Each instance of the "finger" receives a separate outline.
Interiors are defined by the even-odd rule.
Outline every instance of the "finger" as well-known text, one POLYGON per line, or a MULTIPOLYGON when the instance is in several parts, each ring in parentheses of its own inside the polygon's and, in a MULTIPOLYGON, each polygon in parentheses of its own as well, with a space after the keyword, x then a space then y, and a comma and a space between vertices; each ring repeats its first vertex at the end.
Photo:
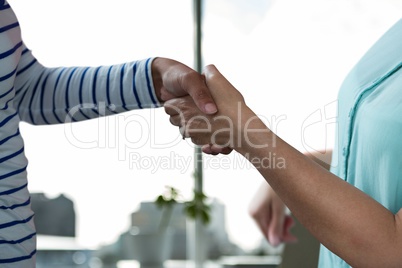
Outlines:
POLYGON ((224 154, 226 155, 232 152, 232 149, 229 147, 225 147, 213 144, 212 146, 211 144, 211 149, 214 153, 215 152, 219 154, 224 154))
POLYGON ((269 207, 266 210, 264 206, 264 210, 258 209, 252 212, 250 214, 257 226, 261 233, 265 238, 270 243, 268 234, 269 232, 269 226, 271 210, 269 207))
POLYGON ((177 99, 172 99, 168 101, 167 100, 164 104, 164 108, 165 112, 166 113, 171 116, 173 116, 181 113, 180 108, 179 110, 178 104, 179 100, 177 99))
POLYGON ((183 125, 184 125, 184 123, 181 116, 177 115, 175 116, 171 116, 169 119, 170 123, 175 126, 179 126, 179 127, 183 125))
POLYGON ((221 153, 222 154, 226 155, 230 154, 233 150, 232 148, 228 147, 224 147, 221 153))
POLYGON ((160 96, 161 100, 161 101, 165 101, 176 98, 184 95, 175 95, 169 92, 166 88, 167 87, 162 86, 160 92, 161 90, 161 98, 160 96))
POLYGON ((184 126, 180 126, 179 129, 179 131, 181 135, 183 138, 184 139, 189 137, 187 133, 189 132, 186 131, 186 127, 184 126))
POLYGON ((284 213, 283 209, 277 207, 277 206, 273 205, 272 208, 271 220, 269 224, 268 236, 269 238, 270 243, 274 246, 278 246, 282 241, 283 228, 284 220, 284 213))
POLYGON ((206 144, 201 147, 202 152, 208 154, 212 155, 216 155, 216 154, 212 149, 210 144, 206 144))
POLYGON ((204 153, 213 155, 222 154, 226 155, 231 153, 234 150, 228 147, 219 147, 219 149, 214 149, 215 145, 207 144, 205 146, 204 144, 201 148, 204 153))
POLYGON ((205 153, 212 155, 217 155, 221 154, 222 150, 222 148, 214 148, 214 145, 207 144, 209 145, 205 145, 202 147, 202 151, 205 153))
POLYGON ((260 219, 262 220, 256 222, 257 224, 257 226, 265 238, 269 243, 271 243, 269 239, 269 237, 268 233, 269 227, 267 222, 265 218, 264 220, 260 219))
POLYGON ((205 144, 206 144, 206 139, 203 138, 198 136, 192 136, 191 133, 189 135, 188 130, 185 134, 185 137, 187 137, 191 138, 192 143, 195 143, 193 144, 201 146, 205 144))
POLYGON ((270 239, 269 238, 269 225, 271 221, 271 209, 268 210, 267 213, 263 213, 258 216, 258 218, 255 218, 257 225, 263 235, 268 242, 271 243, 270 239))
POLYGON ((168 100, 174 97, 179 97, 187 95, 190 95, 200 110, 207 114, 212 114, 217 111, 217 107, 202 76, 197 72, 183 64, 174 60, 159 57, 152 61, 152 74, 155 87, 161 96, 158 96, 164 101, 168 100))
POLYGON ((292 242, 297 242, 297 237, 293 235, 290 231, 291 229, 295 224, 295 222, 292 216, 288 215, 285 216, 284 226, 283 231, 284 229, 283 238, 283 242, 291 243, 292 242))
POLYGON ((190 72, 182 76, 181 83, 181 87, 191 96, 198 108, 206 114, 212 114, 216 113, 218 109, 208 88, 203 79, 199 74, 194 72, 190 72))
POLYGON ((209 88, 212 95, 212 97, 217 96, 217 95, 223 93, 220 91, 224 90, 228 90, 226 89, 231 88, 237 91, 234 87, 219 71, 214 65, 209 65, 204 68, 203 76, 204 74, 206 81, 207 82, 205 82, 208 87, 209 88))

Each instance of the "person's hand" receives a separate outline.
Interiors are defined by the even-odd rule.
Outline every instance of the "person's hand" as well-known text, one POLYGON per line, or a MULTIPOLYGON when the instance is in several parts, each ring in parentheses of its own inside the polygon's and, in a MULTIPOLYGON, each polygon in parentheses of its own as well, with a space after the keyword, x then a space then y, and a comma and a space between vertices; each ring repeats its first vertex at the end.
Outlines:
POLYGON ((213 114, 217 112, 217 108, 208 88, 206 85, 202 75, 189 67, 181 63, 171 59, 163 58, 155 58, 152 63, 152 73, 153 81, 157 96, 160 101, 164 102, 174 98, 190 95, 199 109, 205 114, 213 114))
MULTIPOLYGON (((204 152, 233 149, 240 150, 242 146, 259 146, 255 140, 248 139, 247 131, 270 131, 265 126, 246 104, 243 97, 239 91, 231 85, 229 81, 212 65, 205 67, 204 73, 206 83, 219 109, 215 115, 206 115, 201 112, 194 103, 192 99, 188 96, 169 100, 164 105, 166 113, 170 115, 170 120, 173 125, 180 127, 180 131, 184 137, 190 137, 193 143, 200 145, 208 144, 202 147, 204 152), (251 126, 251 130, 246 128, 251 126)), ((272 245, 276 246, 282 242, 291 242, 297 239, 290 233, 290 229, 294 223, 292 218, 285 213, 285 205, 277 195, 271 190, 261 189, 261 192, 256 195, 250 207, 250 212, 260 229, 264 235, 272 245)))
POLYGON ((193 142, 198 145, 203 145, 203 151, 207 153, 216 152, 225 153, 241 145, 237 143, 242 135, 243 119, 248 119, 255 114, 246 106, 243 96, 226 79, 213 65, 205 67, 204 73, 206 84, 210 90, 212 96, 219 109, 217 113, 213 115, 205 115, 195 105, 192 99, 188 96, 169 100, 164 105, 166 113, 170 115, 170 120, 173 125, 180 127, 180 131, 184 137, 190 137, 193 142))
MULTIPOLYGON (((193 99, 198 108, 206 114, 214 114, 217 110, 216 104, 212 98, 209 90, 204 81, 204 77, 192 69, 181 63, 170 59, 162 58, 155 58, 152 64, 152 69, 153 81, 158 99, 163 102, 175 98, 188 95, 193 99)), ((214 155, 223 154, 228 154, 233 150, 230 148, 213 146, 209 144, 202 145, 202 151, 205 153, 214 155)))
POLYGON ((295 222, 292 217, 286 213, 285 208, 286 208, 283 202, 268 184, 264 182, 258 190, 249 206, 249 213, 256 223, 262 233, 271 245, 276 246, 282 243, 294 242, 298 240, 290 231, 295 222))

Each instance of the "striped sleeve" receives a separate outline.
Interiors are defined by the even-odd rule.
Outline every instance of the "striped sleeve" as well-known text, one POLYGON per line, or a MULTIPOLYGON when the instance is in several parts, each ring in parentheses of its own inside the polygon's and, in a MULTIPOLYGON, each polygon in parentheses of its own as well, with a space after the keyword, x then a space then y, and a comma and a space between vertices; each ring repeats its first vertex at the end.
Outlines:
POLYGON ((14 101, 15 91, 14 84, 17 73, 17 68, 23 44, 20 37, 20 31, 19 24, 10 6, 5 2, 0 0, 0 267, 15 268, 31 268, 35 267, 36 246, 36 233, 33 219, 34 215, 30 207, 30 201, 28 189, 27 174, 27 160, 24 154, 24 144, 19 129, 19 117, 13 105, 14 101))
POLYGON ((152 80, 151 66, 153 58, 110 66, 90 67, 84 67, 46 68, 38 62, 27 48, 23 47, 22 56, 17 71, 15 87, 16 87, 16 94, 14 103, 22 120, 35 125, 46 124, 51 124, 80 121, 97 117, 119 113, 136 109, 153 108, 162 106, 156 97, 152 80))

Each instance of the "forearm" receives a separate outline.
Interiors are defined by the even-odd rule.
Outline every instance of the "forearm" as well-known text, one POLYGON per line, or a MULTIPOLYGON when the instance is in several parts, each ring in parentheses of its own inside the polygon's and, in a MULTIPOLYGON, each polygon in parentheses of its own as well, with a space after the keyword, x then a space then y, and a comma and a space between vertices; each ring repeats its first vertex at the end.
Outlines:
MULTIPOLYGON (((332 149, 329 149, 331 150, 313 152, 313 153, 308 152, 304 152, 303 154, 318 164, 322 167, 327 170, 329 170, 332 156, 332 149)), ((265 193, 271 191, 275 192, 272 188, 268 183, 264 182, 263 182, 259 188, 257 193, 256 196, 262 196, 267 194, 265 193)), ((253 214, 252 211, 251 214, 253 214)))
MULTIPOLYGON (((151 60, 145 60, 110 66, 90 67, 46 68, 36 61, 27 68, 21 68, 22 70, 17 76, 15 106, 17 106, 22 120, 35 124, 50 124, 79 121, 135 109, 160 106, 154 91, 151 72, 151 60)), ((22 58, 21 62, 27 61, 33 58, 28 50, 26 59, 22 58)))
MULTIPOLYGON (((374 200, 356 188, 332 174, 307 157, 290 146, 270 131, 266 127, 261 121, 256 119, 251 121, 249 129, 265 129, 265 132, 255 132, 250 135, 243 135, 248 137, 242 141, 242 147, 234 148, 252 162, 270 185, 304 226, 310 230, 312 234, 316 236, 319 241, 354 267, 400 267, 402 261, 401 246, 400 219, 374 200), (261 145, 266 143, 268 147, 258 148, 254 145, 261 145)), ((253 117, 251 111, 246 118, 253 117)))
POLYGON ((304 152, 304 155, 308 157, 315 162, 327 170, 329 170, 331 165, 332 153, 332 149, 325 149, 327 150, 323 150, 314 152, 304 152))

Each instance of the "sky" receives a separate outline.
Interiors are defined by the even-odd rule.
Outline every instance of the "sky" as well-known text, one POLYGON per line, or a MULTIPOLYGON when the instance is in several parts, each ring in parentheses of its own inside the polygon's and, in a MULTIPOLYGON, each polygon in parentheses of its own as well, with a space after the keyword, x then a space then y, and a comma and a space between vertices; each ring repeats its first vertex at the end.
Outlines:
MULTIPOLYGON (((247 104, 281 137, 301 152, 332 148, 335 137, 337 92, 343 78, 369 47, 394 23, 401 17, 402 5, 398 0, 256 0, 250 1, 208 0, 205 7, 203 30, 203 64, 214 64, 245 97, 247 104)), ((114 241, 129 226, 129 216, 141 201, 151 201, 169 185, 177 187, 185 197, 191 197, 194 147, 189 140, 183 141, 176 127, 171 126, 163 109, 130 112, 115 116, 67 125, 33 126, 22 123, 21 128, 29 161, 28 171, 30 192, 46 192, 51 197, 63 193, 74 200, 78 219, 77 239, 85 246, 94 247, 114 241)), ((21 24, 23 39, 41 63, 47 66, 93 66, 113 64, 156 56, 172 58, 193 66, 192 1, 174 0, 117 0, 113 1, 99 0, 9 0, 21 24)), ((227 230, 232 241, 247 249, 251 249, 259 243, 261 235, 247 213, 248 204, 258 187, 263 181, 258 172, 234 152, 228 156, 204 156, 204 189, 206 194, 219 200, 226 205, 227 230)))

